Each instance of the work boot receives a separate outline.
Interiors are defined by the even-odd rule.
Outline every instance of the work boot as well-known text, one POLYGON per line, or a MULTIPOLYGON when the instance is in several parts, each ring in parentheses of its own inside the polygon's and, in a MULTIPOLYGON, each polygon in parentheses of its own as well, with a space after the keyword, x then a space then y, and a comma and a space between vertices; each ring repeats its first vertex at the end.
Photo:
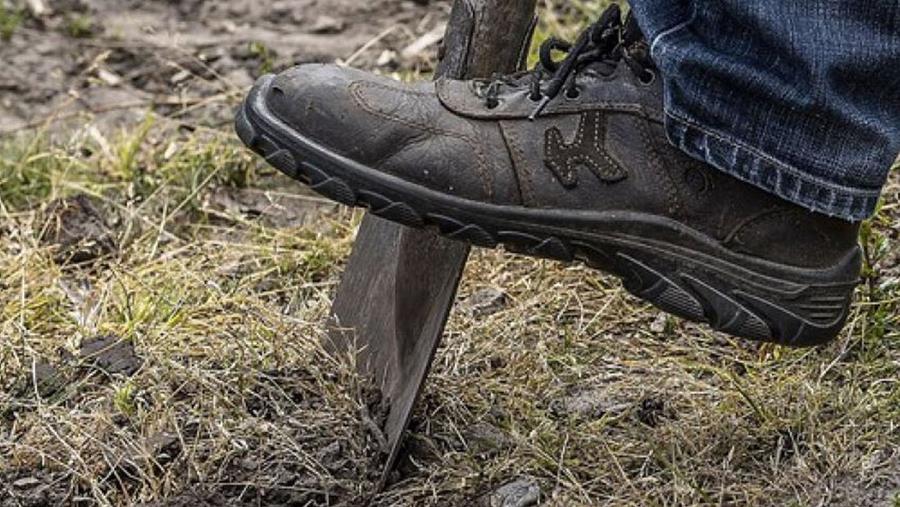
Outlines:
POLYGON ((797 346, 819 344, 834 338, 843 327, 861 265, 857 225, 803 209, 688 156, 667 142, 663 121, 662 85, 636 23, 614 7, 572 44, 550 39, 541 48, 541 64, 534 70, 489 80, 442 80, 409 84, 335 65, 303 65, 258 81, 237 115, 237 131, 242 140, 275 167, 326 196, 347 205, 364 206, 377 216, 411 227, 434 226, 447 237, 484 247, 503 246, 512 252, 567 261, 577 260, 621 277, 628 291, 668 312, 737 336, 797 346), (568 53, 563 61, 554 61, 553 52, 568 53))

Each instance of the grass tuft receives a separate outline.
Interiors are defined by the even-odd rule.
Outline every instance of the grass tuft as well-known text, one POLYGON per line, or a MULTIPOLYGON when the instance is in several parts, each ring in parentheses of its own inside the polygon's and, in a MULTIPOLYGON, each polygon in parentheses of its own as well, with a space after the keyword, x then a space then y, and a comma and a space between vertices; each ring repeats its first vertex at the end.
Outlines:
POLYGON ((9 41, 15 32, 23 22, 24 16, 20 10, 10 8, 0 2, 0 40, 5 41, 9 41))

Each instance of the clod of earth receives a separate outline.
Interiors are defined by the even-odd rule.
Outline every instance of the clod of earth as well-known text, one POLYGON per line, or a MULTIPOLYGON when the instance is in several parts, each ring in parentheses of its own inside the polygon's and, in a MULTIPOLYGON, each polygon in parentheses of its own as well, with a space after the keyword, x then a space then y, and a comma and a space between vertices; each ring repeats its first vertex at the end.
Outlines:
POLYGON ((66 384, 66 375, 55 366, 47 362, 42 361, 35 364, 33 369, 31 378, 33 385, 37 389, 37 393, 42 397, 47 397, 51 396, 60 390, 66 384))
POLYGON ((35 361, 33 366, 22 373, 11 390, 20 401, 11 403, 0 409, 0 417, 6 417, 14 414, 19 410, 31 408, 31 401, 35 396, 44 399, 52 397, 64 389, 70 380, 67 371, 45 360, 35 361))
POLYGON ((110 375, 115 374, 122 374, 126 376, 130 376, 137 372, 143 364, 143 359, 137 356, 133 343, 112 335, 91 338, 83 341, 79 353, 82 363, 110 375))
POLYGON ((481 422, 473 425, 464 435, 469 452, 475 456, 484 457, 491 457, 497 455, 502 451, 511 447, 513 443, 510 437, 499 428, 491 424, 485 422, 481 422))
POLYGON ((65 505, 68 489, 63 481, 67 478, 62 474, 54 474, 37 470, 26 471, 22 473, 12 470, 0 472, 0 507, 7 507, 65 505))
POLYGON ((674 411, 666 405, 665 401, 657 398, 649 397, 641 401, 636 413, 636 416, 639 422, 653 428, 657 427, 665 420, 675 419, 674 411))
POLYGON ((97 259, 115 252, 117 248, 113 233, 99 208, 92 198, 84 194, 79 194, 74 197, 59 199, 50 203, 42 214, 40 225, 40 241, 42 245, 54 248, 54 261, 60 265, 77 265, 89 263, 97 259))

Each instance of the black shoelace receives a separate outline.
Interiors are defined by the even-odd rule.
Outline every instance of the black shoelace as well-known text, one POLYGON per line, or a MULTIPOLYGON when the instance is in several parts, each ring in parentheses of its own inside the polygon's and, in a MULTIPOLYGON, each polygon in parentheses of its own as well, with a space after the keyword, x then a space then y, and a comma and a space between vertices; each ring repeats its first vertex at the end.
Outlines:
POLYGON ((539 116, 550 102, 565 89, 567 97, 574 99, 580 94, 575 78, 580 71, 589 65, 602 75, 611 75, 620 62, 624 62, 641 82, 648 84, 655 79, 654 66, 646 43, 634 18, 630 14, 623 25, 620 8, 614 4, 602 14, 599 20, 582 32, 574 44, 555 38, 547 39, 540 48, 540 63, 535 69, 507 76, 496 76, 484 92, 485 105, 492 109, 499 105, 499 97, 502 86, 520 87, 526 83, 530 88, 530 98, 538 104, 528 119, 533 120, 539 116), (552 55, 554 51, 566 52, 566 57, 560 62, 555 61, 552 55), (544 76, 549 76, 549 80, 544 83, 544 76))

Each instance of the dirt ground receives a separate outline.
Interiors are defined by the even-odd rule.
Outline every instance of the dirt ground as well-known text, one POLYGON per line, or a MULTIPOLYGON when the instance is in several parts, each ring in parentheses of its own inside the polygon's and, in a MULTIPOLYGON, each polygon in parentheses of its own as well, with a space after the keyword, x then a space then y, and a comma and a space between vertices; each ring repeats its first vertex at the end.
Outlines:
MULTIPOLYGON (((323 322, 362 215, 321 200, 259 161, 237 141, 230 125, 236 104, 257 75, 301 62, 338 61, 405 79, 426 76, 434 64, 435 40, 449 13, 449 1, 355 0, 0 0, 0 507, 73 505, 216 506, 464 506, 505 507, 595 505, 898 507, 900 496, 900 170, 893 171, 880 213, 863 228, 867 265, 846 332, 832 345, 800 351, 737 340, 664 315, 630 297, 617 280, 585 268, 476 249, 468 265, 458 299, 391 485, 383 494, 374 494, 381 456, 378 401, 342 360, 322 352, 323 322)), ((601 9, 603 2, 546 0, 537 34, 571 36, 601 9)))
MULTIPOLYGON (((446 2, 423 0, 234 0, 220 1, 182 0, 42 0, 43 10, 26 9, 11 39, 0 43, 0 58, 4 69, 0 77, 0 133, 36 126, 55 115, 64 118, 81 112, 116 113, 103 115, 113 125, 100 124, 100 129, 112 127, 150 108, 165 114, 176 113, 188 123, 219 127, 231 121, 232 103, 226 98, 247 88, 258 74, 295 63, 344 61, 355 66, 391 71, 417 68, 419 54, 403 56, 405 47, 445 22, 449 8, 446 2)), ((7 1, 7 12, 17 12, 25 6, 7 1)))

